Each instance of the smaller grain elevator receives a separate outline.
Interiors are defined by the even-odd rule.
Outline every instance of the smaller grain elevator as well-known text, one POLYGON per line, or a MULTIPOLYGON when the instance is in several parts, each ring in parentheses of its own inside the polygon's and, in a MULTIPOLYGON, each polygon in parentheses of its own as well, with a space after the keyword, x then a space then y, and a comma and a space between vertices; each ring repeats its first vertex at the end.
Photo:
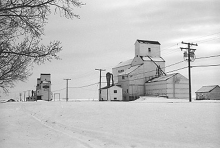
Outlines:
POLYGON ((37 79, 37 84, 36 88, 37 100, 41 100, 50 101, 52 100, 51 93, 51 75, 49 74, 42 74, 41 73, 40 78, 37 79))

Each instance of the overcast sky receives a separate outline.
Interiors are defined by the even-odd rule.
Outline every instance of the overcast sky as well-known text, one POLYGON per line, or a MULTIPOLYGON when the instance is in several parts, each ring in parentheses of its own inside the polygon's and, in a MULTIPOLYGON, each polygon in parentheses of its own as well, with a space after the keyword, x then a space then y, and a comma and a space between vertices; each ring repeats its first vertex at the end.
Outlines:
MULTIPOLYGON (((45 35, 43 39, 44 44, 54 40, 61 40, 63 48, 59 55, 63 60, 54 60, 39 66, 35 65, 33 69, 33 74, 25 83, 19 82, 13 90, 12 88, 9 97, 14 98, 19 96, 19 93, 28 90, 35 90, 37 79, 41 73, 50 73, 52 78, 52 91, 64 89, 60 91, 56 91, 56 93, 61 93, 61 98, 65 98, 65 90, 66 82, 62 79, 70 78, 69 87, 75 87, 87 85, 95 83, 99 81, 99 72, 94 70, 97 68, 107 69, 102 74, 104 75, 120 62, 134 57, 134 44, 137 39, 159 41, 161 44, 162 57, 166 60, 166 66, 183 60, 183 51, 180 50, 180 47, 187 47, 180 41, 198 43, 198 46, 192 47, 197 49, 195 53, 197 57, 220 55, 220 0, 125 0, 82 0, 86 5, 79 8, 75 8, 74 12, 80 15, 80 19, 76 19, 69 20, 53 14, 49 18, 48 23, 45 28, 45 35)), ((192 68, 192 92, 194 96, 194 92, 204 85, 220 85, 220 66, 210 67, 192 68)), ((98 99, 98 84, 90 87, 77 89, 73 88, 69 88, 69 97, 72 99, 98 99)), ((220 57, 214 58, 198 59, 191 65, 201 65, 220 64, 220 57)), ((187 66, 187 61, 186 62, 167 68, 166 72, 187 66)), ((188 69, 184 69, 179 71, 174 71, 180 73, 188 78, 188 69)))

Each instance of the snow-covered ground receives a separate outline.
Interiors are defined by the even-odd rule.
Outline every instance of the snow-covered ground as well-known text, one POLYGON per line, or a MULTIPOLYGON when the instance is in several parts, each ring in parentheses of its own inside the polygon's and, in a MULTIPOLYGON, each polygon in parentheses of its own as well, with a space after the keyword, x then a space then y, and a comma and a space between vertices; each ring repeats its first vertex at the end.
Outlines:
POLYGON ((144 148, 148 147, 165 148, 220 148, 220 101, 194 101, 190 103, 186 100, 173 100, 161 98, 142 98, 132 102, 100 102, 96 101, 58 102, 46 102, 42 101, 34 102, 14 102, 0 103, 0 148, 79 148, 118 148, 137 148, 141 147, 144 148))

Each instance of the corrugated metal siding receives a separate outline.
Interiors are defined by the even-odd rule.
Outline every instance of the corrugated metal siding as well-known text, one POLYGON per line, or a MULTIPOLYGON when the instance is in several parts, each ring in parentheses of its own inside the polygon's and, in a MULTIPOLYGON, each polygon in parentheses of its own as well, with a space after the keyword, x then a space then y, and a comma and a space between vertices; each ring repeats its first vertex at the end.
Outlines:
POLYGON ((146 90, 146 95, 165 96, 167 96, 169 98, 178 98, 183 99, 188 98, 189 89, 188 82, 186 78, 179 74, 175 75, 171 75, 174 77, 169 77, 169 79, 165 79, 162 81, 147 83, 145 84, 146 90))
POLYGON ((166 81, 164 81, 162 82, 147 83, 146 82, 145 88, 146 92, 145 90, 146 95, 161 96, 159 95, 163 96, 167 96, 166 81))

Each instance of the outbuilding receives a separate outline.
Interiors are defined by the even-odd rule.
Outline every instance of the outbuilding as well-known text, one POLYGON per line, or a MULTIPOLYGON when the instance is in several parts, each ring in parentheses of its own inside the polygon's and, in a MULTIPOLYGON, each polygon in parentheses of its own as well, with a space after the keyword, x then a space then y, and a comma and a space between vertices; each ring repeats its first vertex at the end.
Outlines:
POLYGON ((153 78, 145 83, 145 90, 146 96, 161 96, 169 98, 182 99, 187 99, 189 95, 189 90, 188 79, 182 75, 178 73, 173 73, 175 74, 164 75, 159 77, 153 78))
POLYGON ((209 86, 204 86, 200 88, 200 89, 195 92, 196 94, 196 100, 220 100, 220 87, 217 85, 213 85, 209 86))
POLYGON ((122 101, 122 88, 118 86, 114 85, 110 86, 108 86, 101 88, 101 101, 122 101))

